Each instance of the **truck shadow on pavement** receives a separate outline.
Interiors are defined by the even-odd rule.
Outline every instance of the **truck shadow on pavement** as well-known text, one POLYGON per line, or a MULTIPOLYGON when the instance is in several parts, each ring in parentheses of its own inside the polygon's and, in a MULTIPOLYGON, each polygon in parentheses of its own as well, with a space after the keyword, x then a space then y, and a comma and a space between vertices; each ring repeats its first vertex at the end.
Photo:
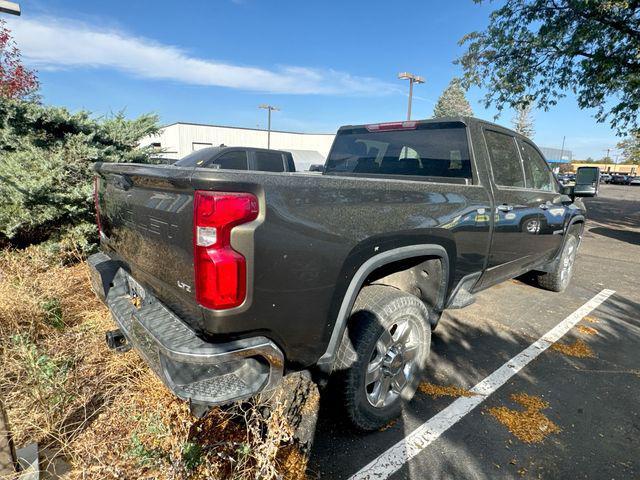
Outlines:
POLYGON ((594 227, 587 230, 591 233, 600 235, 617 240, 629 243, 635 245, 640 245, 640 232, 631 230, 627 230, 617 229, 602 227, 594 227))
POLYGON ((616 227, 637 229, 640 224, 640 201, 628 200, 616 200, 613 203, 610 198, 603 197, 603 198, 596 197, 585 200, 588 211, 588 219, 594 221, 616 227))
MULTIPOLYGON (((559 341, 569 343, 578 340, 585 341, 594 352, 594 358, 574 358, 549 349, 486 401, 492 405, 504 398, 515 381, 521 390, 533 395, 542 395, 555 406, 568 402, 566 398, 549 396, 549 376, 554 371, 570 371, 569 375, 585 375, 589 372, 606 371, 635 374, 640 378, 640 370, 633 370, 633 357, 617 346, 624 341, 627 346, 640 344, 640 304, 620 295, 614 295, 595 313, 598 323, 583 323, 592 327, 596 334, 584 335, 575 327, 559 341), (552 365, 541 372, 535 363, 543 360, 552 365)), ((517 331, 499 320, 486 321, 463 310, 447 312, 438 328, 433 332, 429 366, 425 372, 423 381, 442 386, 453 386, 469 389, 540 337, 541 333, 517 331)), ((362 433, 353 430, 345 416, 343 407, 333 395, 323 392, 314 443, 309 464, 310 478, 347 478, 399 441, 418 426, 452 403, 455 398, 445 396, 434 398, 418 391, 412 403, 404 406, 402 417, 376 432, 362 433)), ((486 455, 486 448, 496 448, 498 456, 513 455, 513 451, 503 451, 506 442, 519 442, 504 427, 484 416, 482 421, 490 423, 495 434, 479 443, 474 441, 485 435, 477 424, 470 431, 464 420, 445 433, 448 455, 436 448, 424 454, 438 465, 427 462, 423 469, 419 460, 403 470, 402 478, 447 478, 510 478, 518 475, 517 469, 496 471, 494 461, 503 461, 508 469, 510 458, 489 461, 486 455)), ((560 455, 556 465, 549 465, 544 477, 554 478, 554 473, 568 475, 573 473, 561 469, 568 468, 560 455)), ((564 318, 552 318, 546 332, 564 318)), ((556 420, 563 428, 563 419, 556 420)), ((640 395, 640 382, 636 382, 638 389, 640 395)), ((598 402, 595 398, 586 401, 598 402)), ((501 291, 500 296, 509 294, 501 291)), ((482 405, 476 411, 483 411, 482 405)), ((590 295, 599 293, 594 290, 590 295)))

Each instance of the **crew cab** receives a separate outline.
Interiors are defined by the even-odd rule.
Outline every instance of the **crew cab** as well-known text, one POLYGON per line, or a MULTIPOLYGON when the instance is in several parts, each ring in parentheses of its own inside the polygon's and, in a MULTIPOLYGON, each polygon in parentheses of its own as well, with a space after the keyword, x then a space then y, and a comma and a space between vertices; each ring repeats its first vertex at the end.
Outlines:
POLYGON ((429 358, 431 335, 445 309, 463 307, 473 302, 475 293, 526 272, 534 272, 540 287, 561 292, 569 283, 585 220, 585 208, 579 196, 595 196, 597 183, 581 190, 559 185, 539 149, 530 140, 506 128, 474 118, 457 118, 340 127, 321 174, 253 171, 213 168, 207 163, 179 163, 173 166, 96 163, 95 196, 101 251, 89 258, 94 290, 109 306, 118 328, 108 334, 109 345, 120 351, 133 346, 176 395, 190 402, 195 411, 246 398, 275 387, 287 373, 305 370, 342 396, 347 415, 357 428, 374 431, 399 414, 402 402, 412 399, 429 358))
POLYGON ((246 147, 231 147, 222 145, 218 147, 207 147, 195 151, 175 162, 175 166, 189 167, 212 168, 228 170, 244 170, 278 172, 295 172, 296 168, 292 154, 286 151, 246 147))

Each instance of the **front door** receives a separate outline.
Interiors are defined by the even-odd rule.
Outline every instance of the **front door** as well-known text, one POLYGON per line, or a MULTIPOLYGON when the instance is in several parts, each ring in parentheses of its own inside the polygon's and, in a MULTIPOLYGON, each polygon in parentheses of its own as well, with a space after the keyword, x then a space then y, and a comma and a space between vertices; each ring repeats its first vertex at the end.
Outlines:
POLYGON ((548 165, 539 151, 528 141, 517 139, 523 163, 527 188, 535 191, 540 200, 540 208, 541 218, 539 234, 539 248, 543 254, 545 260, 551 260, 555 257, 562 245, 565 221, 570 214, 567 208, 562 202, 563 197, 548 165))
POLYGON ((486 128, 484 134, 489 155, 494 187, 495 209, 493 213, 494 226, 487 268, 480 282, 480 287, 487 287, 503 280, 520 274, 539 261, 542 256, 538 242, 542 216, 541 199, 539 192, 526 188, 524 171, 515 138, 508 133, 486 128))

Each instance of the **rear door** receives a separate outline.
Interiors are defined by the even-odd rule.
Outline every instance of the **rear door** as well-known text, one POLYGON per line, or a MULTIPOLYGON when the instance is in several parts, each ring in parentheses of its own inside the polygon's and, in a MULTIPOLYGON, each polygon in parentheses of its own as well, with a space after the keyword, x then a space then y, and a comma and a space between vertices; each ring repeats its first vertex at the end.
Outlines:
POLYGON ((564 230, 565 218, 568 214, 567 209, 562 202, 563 197, 548 165, 542 155, 532 143, 522 139, 518 139, 524 169, 527 188, 533 191, 540 200, 540 213, 541 217, 538 242, 538 246, 545 260, 553 258, 561 247, 564 230))
POLYGON ((480 284, 483 288, 517 275, 539 261, 541 254, 538 242, 541 216, 540 204, 542 200, 539 192, 526 188, 525 174, 515 138, 506 131, 490 128, 484 128, 484 136, 489 156, 494 187, 495 209, 493 213, 494 226, 487 268, 480 284))
POLYGON ((285 158, 281 152, 264 150, 252 150, 253 160, 250 170, 270 172, 282 172, 286 171, 285 158))

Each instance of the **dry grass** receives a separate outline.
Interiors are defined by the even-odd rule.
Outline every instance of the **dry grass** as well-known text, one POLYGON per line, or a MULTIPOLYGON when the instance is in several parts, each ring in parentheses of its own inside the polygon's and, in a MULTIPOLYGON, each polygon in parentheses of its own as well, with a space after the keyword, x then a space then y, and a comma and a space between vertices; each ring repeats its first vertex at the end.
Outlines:
POLYGON ((446 386, 436 385, 428 382, 424 382, 419 385, 419 391, 430 396, 434 398, 445 397, 443 396, 456 398, 461 397, 470 397, 475 395, 475 394, 467 390, 460 387, 450 385, 446 386))
POLYGON ((306 458, 297 448, 283 407, 277 405, 264 417, 262 405, 247 403, 226 409, 214 409, 202 420, 191 417, 187 404, 173 396, 133 351, 125 354, 113 354, 105 345, 103 332, 115 328, 107 310, 89 288, 87 265, 82 262, 64 266, 41 249, 33 247, 23 251, 0 252, 0 395, 6 407, 16 444, 39 443, 41 449, 50 449, 56 458, 63 457, 72 467, 67 478, 238 478, 304 478, 306 458))
POLYGON ((590 358, 595 357, 595 354, 591 348, 582 340, 578 339, 572 343, 554 343, 550 348, 554 350, 565 355, 580 358, 590 358))
POLYGON ((514 410, 503 406, 490 408, 488 412, 509 429, 512 434, 522 441, 529 444, 542 442, 549 434, 561 432, 560 428, 541 412, 550 406, 547 402, 536 396, 532 396, 522 393, 510 395, 512 400, 522 406, 525 410, 514 410))

